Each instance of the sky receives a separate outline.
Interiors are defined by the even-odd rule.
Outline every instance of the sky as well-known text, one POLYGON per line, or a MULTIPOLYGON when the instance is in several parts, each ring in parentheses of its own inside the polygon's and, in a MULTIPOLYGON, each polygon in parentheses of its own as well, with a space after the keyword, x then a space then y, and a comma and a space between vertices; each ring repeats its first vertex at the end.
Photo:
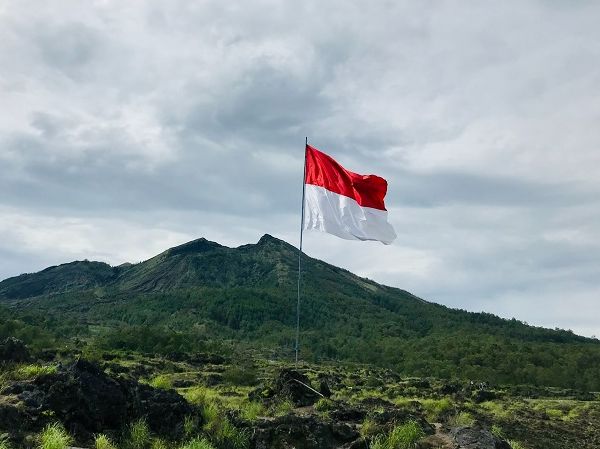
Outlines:
POLYGON ((600 335, 600 3, 592 1, 313 1, 52 1, 0 1, 0 279, 74 260, 101 260, 114 264, 142 261, 174 245, 202 237, 230 246, 252 243, 268 232, 297 246, 299 237, 304 138, 354 172, 379 174, 389 181, 386 206, 399 238, 391 245, 350 241, 315 232, 305 233, 305 253, 385 284, 400 287, 431 301, 471 311, 485 311, 544 327, 570 329, 585 336, 600 335))

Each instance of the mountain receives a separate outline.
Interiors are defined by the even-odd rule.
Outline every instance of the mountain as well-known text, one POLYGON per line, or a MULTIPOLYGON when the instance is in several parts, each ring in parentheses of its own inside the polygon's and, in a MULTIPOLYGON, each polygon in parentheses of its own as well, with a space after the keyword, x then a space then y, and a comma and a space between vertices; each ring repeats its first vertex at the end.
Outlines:
MULTIPOLYGON (((201 238, 170 249, 144 262, 113 267, 101 262, 77 261, 6 279, 0 285, 0 336, 18 333, 41 346, 43 341, 85 341, 89 348, 112 349, 131 349, 146 352, 191 352, 208 348, 224 350, 224 346, 249 347, 274 351, 281 356, 290 355, 294 339, 298 249, 266 234, 257 243, 231 248, 201 238), (12 321, 1 325, 3 316, 12 321)), ((391 367, 408 374, 483 379, 500 382, 538 384, 600 389, 600 342, 575 335, 569 331, 533 327, 516 320, 505 320, 489 314, 451 309, 419 298, 403 290, 382 285, 321 261, 304 255, 301 346, 302 357, 312 359, 343 359, 391 367)))

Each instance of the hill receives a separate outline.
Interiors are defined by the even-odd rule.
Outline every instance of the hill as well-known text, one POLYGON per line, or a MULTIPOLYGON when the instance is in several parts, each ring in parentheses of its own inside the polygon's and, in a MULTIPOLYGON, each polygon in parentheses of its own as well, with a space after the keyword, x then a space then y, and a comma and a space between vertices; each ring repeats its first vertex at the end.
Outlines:
MULTIPOLYGON (((144 262, 113 267, 101 262, 80 261, 48 268, 38 273, 28 274, 0 281, 0 336, 17 335, 39 347, 62 343, 84 342, 88 348, 126 349, 149 353, 192 352, 209 348, 225 349, 249 347, 273 351, 276 356, 287 357, 291 353, 294 337, 297 265, 297 248, 266 234, 257 243, 230 248, 202 238, 170 249, 144 262)), ((405 291, 382 285, 305 255, 302 312, 302 357, 309 360, 334 359, 362 362, 393 368, 406 374, 468 379, 482 379, 499 383, 525 383, 600 390, 600 342, 575 335, 569 331, 533 327, 516 320, 504 320, 493 315, 452 309, 423 300, 405 291)))

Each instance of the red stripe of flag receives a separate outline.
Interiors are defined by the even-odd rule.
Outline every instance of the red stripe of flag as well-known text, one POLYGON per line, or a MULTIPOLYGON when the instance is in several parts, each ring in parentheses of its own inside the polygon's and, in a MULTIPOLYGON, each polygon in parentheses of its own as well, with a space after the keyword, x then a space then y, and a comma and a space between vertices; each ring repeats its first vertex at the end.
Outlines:
POLYGON ((384 203, 384 198, 387 192, 387 181, 379 176, 373 175, 361 175, 347 170, 328 155, 309 145, 306 146, 306 184, 309 184, 322 187, 333 192, 354 199, 360 206, 382 210, 386 210, 384 203))

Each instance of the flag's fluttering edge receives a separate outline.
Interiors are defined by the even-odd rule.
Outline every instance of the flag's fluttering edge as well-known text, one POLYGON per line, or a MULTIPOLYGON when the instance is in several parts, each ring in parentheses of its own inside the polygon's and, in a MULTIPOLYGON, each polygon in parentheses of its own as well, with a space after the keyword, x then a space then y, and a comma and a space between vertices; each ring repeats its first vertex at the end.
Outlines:
POLYGON ((347 170, 329 156, 308 144, 306 148, 305 196, 304 229, 314 229, 329 233, 345 239, 356 240, 375 240, 389 245, 396 237, 393 227, 388 223, 384 200, 387 190, 387 180, 374 175, 361 175, 347 170))

